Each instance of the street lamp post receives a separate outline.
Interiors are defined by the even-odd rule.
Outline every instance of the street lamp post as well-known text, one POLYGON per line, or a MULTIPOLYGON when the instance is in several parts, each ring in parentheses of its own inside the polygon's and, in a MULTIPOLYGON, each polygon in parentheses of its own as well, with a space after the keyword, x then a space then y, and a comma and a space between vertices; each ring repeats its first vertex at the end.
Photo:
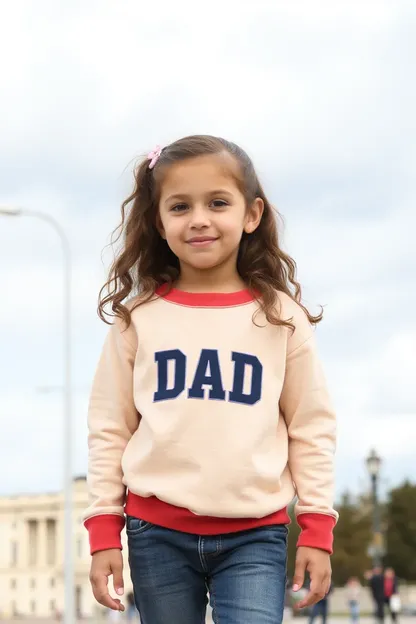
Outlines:
POLYGON ((63 311, 64 394, 64 430, 63 434, 64 444, 63 453, 64 463, 63 467, 64 513, 64 571, 65 599, 64 620, 65 624, 74 624, 75 620, 74 597, 74 575, 72 539, 72 489, 73 485, 72 466, 72 436, 71 383, 71 315, 70 311, 71 301, 71 257, 69 241, 61 225, 52 217, 45 213, 28 210, 12 206, 0 206, 0 216, 26 216, 38 218, 51 225, 60 238, 63 252, 63 268, 64 288, 63 311))
POLYGON ((373 519, 373 544, 371 548, 371 554, 373 561, 373 566, 377 567, 381 566, 383 553, 383 542, 381 528, 380 508, 379 504, 378 493, 379 476, 381 464, 381 459, 377 454, 375 450, 372 450, 366 461, 368 471, 371 479, 372 493, 373 519))

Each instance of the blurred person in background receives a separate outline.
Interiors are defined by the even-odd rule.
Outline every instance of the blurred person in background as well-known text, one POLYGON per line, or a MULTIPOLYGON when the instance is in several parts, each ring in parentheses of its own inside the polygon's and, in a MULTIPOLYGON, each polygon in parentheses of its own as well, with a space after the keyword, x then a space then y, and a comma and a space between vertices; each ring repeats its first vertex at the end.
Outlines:
POLYGON ((397 622, 399 612, 401 607, 399 594, 398 593, 398 582, 397 577, 393 568, 389 567, 385 569, 384 576, 384 603, 387 607, 390 613, 391 618, 393 623, 397 622))
POLYGON ((329 595, 332 590, 332 583, 328 592, 325 596, 312 607, 311 613, 309 619, 309 624, 313 624, 313 623, 317 616, 322 618, 322 624, 326 624, 328 615, 329 599, 329 595))
POLYGON ((351 621, 355 624, 359 621, 360 609, 360 598, 362 587, 360 582, 357 577, 351 577, 347 582, 346 587, 347 593, 347 597, 348 605, 350 613, 351 621))
POLYGON ((375 566, 371 572, 366 575, 366 577, 368 580, 370 589, 373 599, 375 607, 375 617, 378 621, 380 623, 384 622, 384 606, 385 602, 384 587, 384 579, 383 568, 380 566, 375 566))
POLYGON ((328 599, 329 598, 325 597, 319 601, 312 607, 311 614, 309 620, 309 624, 313 624, 314 621, 317 617, 322 619, 322 624, 326 624, 327 620, 328 612, 328 599))

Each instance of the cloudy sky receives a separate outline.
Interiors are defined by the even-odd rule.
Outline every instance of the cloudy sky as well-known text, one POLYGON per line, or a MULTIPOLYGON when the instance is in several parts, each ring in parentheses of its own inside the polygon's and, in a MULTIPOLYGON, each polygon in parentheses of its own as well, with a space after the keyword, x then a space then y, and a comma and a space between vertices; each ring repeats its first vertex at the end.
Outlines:
MULTIPOLYGON (((338 492, 367 488, 364 458, 372 446, 382 455, 384 490, 411 475, 416 437, 416 320, 415 182, 416 106, 414 75, 416 14, 414 3, 388 0, 233 2, 150 2, 14 0, 0 3, 0 204, 17 205, 51 214, 63 225, 71 242, 73 262, 74 473, 86 472, 86 415, 89 387, 107 327, 96 318, 96 300, 112 253, 102 253, 119 218, 119 205, 131 186, 132 161, 155 146, 194 132, 218 134, 240 143, 251 155, 270 198, 285 217, 284 245, 297 261, 306 303, 314 310, 319 303, 325 305, 325 319, 316 332, 339 420, 337 467, 338 492)), ((60 244, 53 230, 37 219, 0 217, 0 422, 0 494, 57 490, 62 480, 62 277, 60 244)))

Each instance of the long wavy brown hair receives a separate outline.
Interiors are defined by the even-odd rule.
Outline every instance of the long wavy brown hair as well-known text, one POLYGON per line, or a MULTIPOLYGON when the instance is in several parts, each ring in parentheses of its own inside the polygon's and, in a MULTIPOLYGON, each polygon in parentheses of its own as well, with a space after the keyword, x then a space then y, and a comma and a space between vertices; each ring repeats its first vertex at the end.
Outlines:
POLYGON ((112 235, 112 243, 122 240, 121 249, 111 267, 107 281, 99 293, 98 314, 104 322, 109 323, 106 317, 119 316, 129 327, 131 320, 131 311, 151 299, 158 287, 165 284, 168 292, 180 275, 179 260, 159 233, 156 224, 161 187, 166 169, 174 163, 199 156, 228 152, 238 163, 239 176, 236 181, 249 207, 258 196, 264 203, 264 211, 259 226, 251 234, 243 233, 238 254, 237 271, 255 297, 268 322, 274 325, 282 325, 294 328, 291 319, 282 319, 278 308, 277 291, 283 291, 302 307, 312 325, 322 320, 322 312, 316 316, 311 315, 301 301, 301 287, 296 278, 296 262, 280 248, 277 224, 281 217, 268 200, 258 178, 251 160, 244 150, 237 145, 222 138, 206 135, 195 135, 180 139, 164 148, 154 168, 150 169, 148 158, 143 159, 134 170, 135 183, 133 192, 121 205, 121 222, 112 235), (131 305, 125 305, 127 299, 133 295, 140 295, 131 305), (107 305, 111 306, 112 314, 105 310, 107 305))

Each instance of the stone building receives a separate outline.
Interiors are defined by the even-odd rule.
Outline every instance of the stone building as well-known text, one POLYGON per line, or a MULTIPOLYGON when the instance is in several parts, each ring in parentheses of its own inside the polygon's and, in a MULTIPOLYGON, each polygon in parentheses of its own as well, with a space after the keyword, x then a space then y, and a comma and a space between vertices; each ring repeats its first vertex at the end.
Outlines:
MULTIPOLYGON (((0 617, 17 615, 37 617, 50 617, 63 611, 64 601, 64 518, 63 493, 7 496, 0 497, 0 617)), ((82 515, 87 505, 87 490, 85 476, 74 479, 73 496, 73 543, 75 584, 74 596, 77 613, 82 616, 91 616, 97 614, 101 608, 95 603, 89 583, 90 556, 87 531, 82 523, 82 515)), ((131 587, 126 557, 126 536, 123 530, 123 553, 125 561, 124 578, 127 592, 131 587)))

